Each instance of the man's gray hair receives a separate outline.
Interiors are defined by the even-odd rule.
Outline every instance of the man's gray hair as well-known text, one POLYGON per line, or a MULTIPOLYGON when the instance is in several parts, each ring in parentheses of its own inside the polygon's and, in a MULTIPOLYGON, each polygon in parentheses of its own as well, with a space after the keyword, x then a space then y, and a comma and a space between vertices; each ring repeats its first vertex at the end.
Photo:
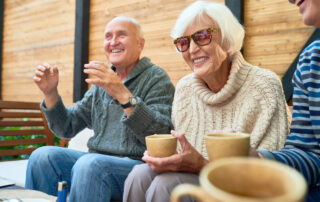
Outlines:
POLYGON ((218 26, 220 30, 222 38, 222 44, 226 49, 227 52, 231 55, 235 52, 240 50, 242 46, 245 32, 244 33, 244 29, 229 9, 224 4, 205 1, 203 0, 198 0, 190 5, 182 11, 178 18, 174 27, 171 32, 171 38, 175 39, 182 36, 187 28, 194 22, 197 20, 197 23, 204 22, 206 15, 210 17, 218 26))
POLYGON ((123 16, 118 16, 114 18, 109 22, 114 21, 123 21, 132 22, 136 27, 138 31, 138 35, 140 38, 144 38, 142 30, 140 25, 138 21, 135 19, 131 17, 123 16))

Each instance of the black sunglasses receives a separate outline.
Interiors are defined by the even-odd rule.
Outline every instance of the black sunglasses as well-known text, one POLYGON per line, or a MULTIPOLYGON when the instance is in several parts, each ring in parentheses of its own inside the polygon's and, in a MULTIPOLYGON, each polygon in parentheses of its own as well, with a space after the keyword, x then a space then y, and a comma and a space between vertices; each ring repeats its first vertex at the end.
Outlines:
POLYGON ((189 36, 183 36, 178 38, 174 40, 174 43, 176 47, 179 52, 183 52, 187 51, 190 45, 191 39, 192 38, 195 43, 200 46, 204 46, 209 44, 210 43, 212 39, 212 32, 218 30, 214 28, 208 28, 206 29, 200 30, 193 34, 189 36))
POLYGON ((299 3, 303 0, 289 0, 290 3, 299 5, 299 3))

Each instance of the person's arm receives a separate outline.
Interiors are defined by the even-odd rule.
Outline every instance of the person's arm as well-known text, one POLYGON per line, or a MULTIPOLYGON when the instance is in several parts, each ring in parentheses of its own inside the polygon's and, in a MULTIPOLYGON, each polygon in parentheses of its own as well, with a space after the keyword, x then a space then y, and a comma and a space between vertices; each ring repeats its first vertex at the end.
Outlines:
POLYGON ((257 150, 258 153, 262 154, 265 159, 275 160, 285 164, 296 169, 297 170, 304 176, 307 181, 309 185, 315 185, 319 182, 320 178, 320 161, 319 156, 318 156, 312 152, 304 150, 305 149, 295 148, 289 148, 287 149, 283 149, 279 151, 273 152, 266 151, 262 150, 257 150))
POLYGON ((67 138, 71 138, 75 136, 79 131, 86 127, 92 128, 91 118, 91 114, 92 98, 95 92, 96 86, 92 86, 90 90, 85 93, 84 98, 77 102, 76 106, 71 106, 70 108, 66 108, 60 96, 59 97, 57 103, 49 109, 45 105, 44 101, 40 104, 41 109, 44 113, 48 122, 50 129, 59 137, 67 138))
MULTIPOLYGON (((84 68, 84 73, 94 76, 91 78, 86 79, 87 84, 97 85, 101 87, 114 99, 118 101, 121 105, 128 103, 129 99, 133 95, 130 91, 123 83, 119 76, 103 62, 99 61, 90 61, 89 63, 84 65, 85 69, 84 68)), ((130 106, 132 107, 125 108, 124 111, 125 112, 127 116, 129 116, 134 108, 134 106, 130 106)))
POLYGON ((320 135, 320 121, 319 123, 320 118, 319 109, 320 97, 318 92, 319 86, 318 82, 320 75, 319 71, 320 65, 319 65, 311 60, 320 60, 320 57, 316 57, 320 50, 320 40, 307 48, 300 57, 299 64, 293 78, 293 85, 294 89, 293 98, 293 109, 291 129, 290 133, 287 138, 284 148, 279 151, 271 152, 260 150, 257 151, 262 154, 264 158, 276 160, 288 165, 296 169, 301 173, 302 173, 307 180, 308 184, 312 186, 318 184, 320 181, 320 157, 319 159, 320 151, 319 143, 320 135))
POLYGON ((255 83, 258 93, 256 102, 258 101, 258 103, 254 103, 251 105, 257 105, 256 107, 249 110, 257 110, 253 112, 255 117, 251 127, 253 126, 251 133, 250 141, 252 147, 256 148, 270 151, 274 151, 283 148, 286 137, 289 132, 290 119, 290 114, 288 109, 286 103, 282 88, 281 83, 277 76, 273 73, 265 70, 265 74, 255 83))
POLYGON ((159 68, 150 67, 154 69, 149 68, 147 73, 144 74, 144 82, 139 83, 139 88, 143 89, 140 96, 136 96, 137 100, 137 103, 129 116, 127 116, 122 119, 123 123, 131 129, 137 136, 140 141, 144 143, 145 141, 144 139, 146 135, 156 134, 165 134, 170 132, 173 127, 171 121, 171 107, 173 99, 174 93, 174 87, 169 77, 165 72, 165 71, 159 68))

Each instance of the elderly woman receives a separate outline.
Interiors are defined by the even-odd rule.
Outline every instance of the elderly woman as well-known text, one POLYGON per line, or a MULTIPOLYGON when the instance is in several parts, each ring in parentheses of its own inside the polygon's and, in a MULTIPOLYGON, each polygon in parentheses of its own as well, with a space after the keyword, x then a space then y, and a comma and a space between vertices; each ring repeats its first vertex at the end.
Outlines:
POLYGON ((124 201, 169 201, 171 190, 180 183, 189 183, 198 184, 198 174, 202 167, 208 163, 205 145, 204 136, 215 130, 229 130, 251 134, 251 147, 272 151, 283 147, 289 128, 289 111, 286 104, 280 81, 276 74, 270 71, 251 65, 245 61, 240 51, 244 37, 244 29, 225 5, 217 3, 202 1, 197 1, 184 10, 180 15, 172 32, 175 46, 194 73, 183 77, 177 84, 173 105, 172 118, 175 130, 180 132, 172 131, 172 135, 177 137, 181 146, 179 153, 165 158, 151 158, 146 151, 143 158, 146 163, 134 167, 125 182, 124 195, 124 201))

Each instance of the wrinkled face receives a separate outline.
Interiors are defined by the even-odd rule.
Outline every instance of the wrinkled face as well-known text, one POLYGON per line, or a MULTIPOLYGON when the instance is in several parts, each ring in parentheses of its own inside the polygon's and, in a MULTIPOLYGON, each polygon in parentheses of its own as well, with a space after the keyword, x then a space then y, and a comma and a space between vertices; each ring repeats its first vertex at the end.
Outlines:
POLYGON ((227 52, 221 47, 222 41, 220 32, 218 28, 212 20, 211 18, 207 17, 200 23, 198 22, 193 22, 186 30, 183 35, 185 36, 189 36, 195 33, 200 30, 208 28, 217 28, 212 34, 212 40, 208 45, 200 46, 195 43, 192 39, 188 50, 182 53, 183 58, 196 75, 203 79, 214 76, 214 77, 219 76, 219 74, 222 62, 227 59, 227 52))
POLYGON ((290 2, 295 3, 298 7, 299 5, 299 10, 302 15, 303 21, 306 25, 314 26, 320 28, 320 0, 290 0, 290 2))
POLYGON ((136 27, 133 23, 129 21, 119 20, 114 20, 107 24, 104 35, 104 48, 105 54, 111 64, 118 68, 127 68, 133 66, 139 60, 140 54, 143 48, 140 37, 138 35, 138 31, 136 27))

